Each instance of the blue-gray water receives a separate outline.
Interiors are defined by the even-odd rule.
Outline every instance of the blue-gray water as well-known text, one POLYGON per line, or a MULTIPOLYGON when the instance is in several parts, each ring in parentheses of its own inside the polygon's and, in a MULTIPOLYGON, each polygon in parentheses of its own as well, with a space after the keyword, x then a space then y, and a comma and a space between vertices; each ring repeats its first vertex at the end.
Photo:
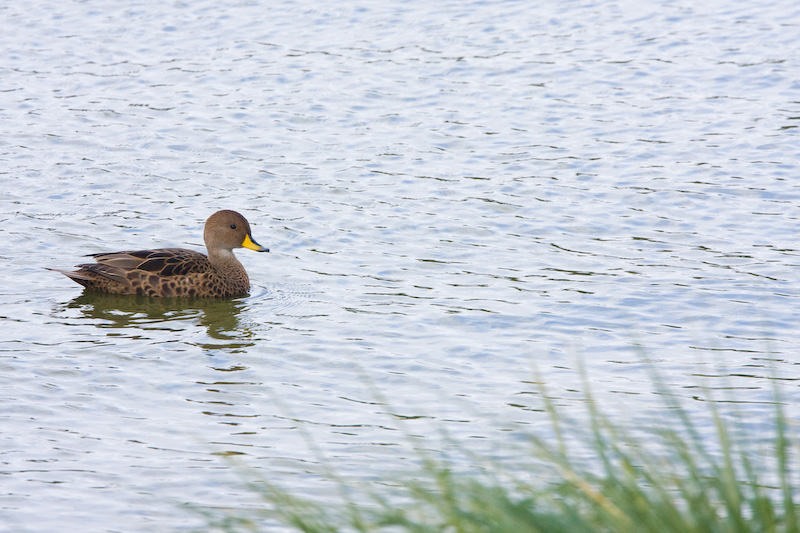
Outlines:
POLYGON ((795 1, 550 2, 326 2, 312 1, 74 2, 34 0, 0 6, 0 255, 4 281, 0 290, 0 528, 10 531, 170 531, 203 527, 203 519, 182 506, 257 506, 233 471, 242 466, 289 487, 326 497, 304 430, 342 474, 366 483, 383 470, 402 470, 414 456, 389 412, 408 417, 404 427, 439 447, 438 426, 483 454, 502 456, 519 432, 548 426, 539 401, 536 371, 558 403, 582 417, 576 359, 583 359, 591 384, 609 409, 619 405, 632 421, 646 426, 660 406, 641 360, 644 352, 699 416, 707 412, 701 383, 741 401, 739 418, 757 425, 770 411, 772 376, 781 378, 790 416, 798 417, 798 220, 800 200, 800 7, 795 1), (256 239, 272 253, 237 252, 254 282, 249 298, 195 304, 82 294, 79 286, 44 267, 69 268, 91 252, 166 246, 202 248, 202 223, 222 207, 246 214, 256 239))

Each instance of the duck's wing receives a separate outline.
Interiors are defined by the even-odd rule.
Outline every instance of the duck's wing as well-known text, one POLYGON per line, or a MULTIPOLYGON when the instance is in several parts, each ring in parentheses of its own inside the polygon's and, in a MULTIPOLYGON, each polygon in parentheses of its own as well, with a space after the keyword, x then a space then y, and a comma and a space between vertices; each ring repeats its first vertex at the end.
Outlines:
POLYGON ((175 280, 180 276, 208 273, 213 270, 206 256, 200 253, 185 249, 172 248, 91 254, 96 262, 77 265, 78 271, 58 270, 83 286, 96 291, 120 294, 141 294, 172 295, 176 286, 175 280))
POLYGON ((86 269, 116 280, 129 279, 128 274, 136 272, 143 274, 165 277, 206 272, 210 269, 208 259, 204 254, 190 250, 175 248, 92 254, 96 263, 76 265, 81 269, 86 269))

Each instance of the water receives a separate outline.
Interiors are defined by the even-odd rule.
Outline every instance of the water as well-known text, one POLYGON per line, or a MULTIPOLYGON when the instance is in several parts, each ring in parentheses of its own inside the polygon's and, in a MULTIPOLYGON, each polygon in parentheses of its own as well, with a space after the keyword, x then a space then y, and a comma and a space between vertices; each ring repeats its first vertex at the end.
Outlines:
POLYGON ((597 395, 643 425, 660 409, 640 356, 643 351, 700 417, 706 410, 698 383, 730 391, 755 428, 770 411, 772 376, 781 378, 790 416, 797 416, 798 156, 800 8, 791 2, 556 3, 537 7, 525 2, 409 2, 380 5, 312 2, 71 3, 37 0, 0 7, 0 162, 0 251, 5 282, 0 290, 1 470, 0 522, 8 531, 168 531, 203 528, 204 520, 183 504, 240 508, 259 504, 237 481, 241 466, 324 499, 330 487, 315 476, 320 460, 303 436, 304 430, 340 472, 366 484, 385 471, 403 470, 414 455, 398 430, 402 427, 441 449, 439 426, 480 452, 503 456, 518 439, 519 429, 544 427, 536 371, 560 404, 582 417, 576 359, 582 359, 597 395), (202 247, 202 223, 220 208, 241 210, 270 254, 238 253, 254 284, 250 297, 222 302, 176 302, 82 294, 79 286, 43 267, 68 268, 88 253, 144 247, 202 247))

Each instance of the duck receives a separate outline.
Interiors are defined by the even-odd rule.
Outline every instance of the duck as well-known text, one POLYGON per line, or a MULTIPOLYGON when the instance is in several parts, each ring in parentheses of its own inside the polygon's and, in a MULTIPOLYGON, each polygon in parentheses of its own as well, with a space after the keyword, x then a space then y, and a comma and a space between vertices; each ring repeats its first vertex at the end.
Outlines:
POLYGON ((204 238, 208 256, 196 251, 179 248, 168 248, 88 254, 96 262, 76 265, 76 271, 50 269, 61 273, 89 290, 103 293, 157 297, 187 297, 224 298, 244 296, 249 293, 250 285, 249 278, 245 269, 233 253, 234 248, 245 248, 258 252, 269 252, 268 248, 259 245, 252 237, 249 222, 240 213, 230 210, 220 210, 210 216, 205 223, 204 238))

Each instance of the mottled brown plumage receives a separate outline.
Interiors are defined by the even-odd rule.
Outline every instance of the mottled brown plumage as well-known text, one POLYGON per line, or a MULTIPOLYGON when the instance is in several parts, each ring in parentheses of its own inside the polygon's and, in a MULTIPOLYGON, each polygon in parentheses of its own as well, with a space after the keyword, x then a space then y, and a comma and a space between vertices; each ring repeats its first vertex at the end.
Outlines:
POLYGON ((244 268, 232 252, 234 248, 244 247, 261 252, 270 251, 252 240, 250 226, 246 219, 236 211, 222 210, 212 215, 205 223, 204 239, 208 252, 208 256, 192 250, 172 248, 92 254, 96 262, 77 265, 78 271, 59 271, 90 290, 118 294, 133 294, 166 297, 231 297, 245 295, 249 290, 249 278, 244 268))

